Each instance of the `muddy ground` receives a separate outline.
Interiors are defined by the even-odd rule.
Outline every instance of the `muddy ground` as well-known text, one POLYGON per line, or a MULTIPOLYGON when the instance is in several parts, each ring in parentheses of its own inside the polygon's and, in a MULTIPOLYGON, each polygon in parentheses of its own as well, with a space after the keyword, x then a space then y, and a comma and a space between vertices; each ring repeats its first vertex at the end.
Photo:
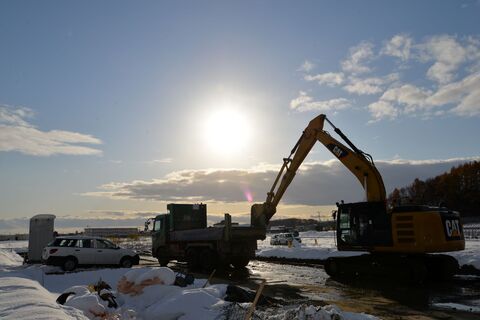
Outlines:
MULTIPOLYGON (((480 307, 480 276, 457 276, 449 283, 428 283, 420 285, 404 284, 383 279, 372 279, 343 283, 329 278, 321 265, 296 263, 292 264, 264 261, 252 261, 244 270, 229 270, 216 272, 211 283, 231 283, 250 288, 256 290, 260 282, 266 279, 267 285, 264 291, 265 295, 281 300, 285 304, 296 304, 303 303, 319 305, 335 304, 347 311, 368 313, 384 319, 480 319, 480 314, 455 310, 446 310, 436 307, 434 303, 457 303, 469 306, 480 307)), ((170 263, 170 267, 179 271, 188 271, 185 265, 180 263, 170 263)), ((195 276, 201 278, 208 278, 208 274, 195 272, 195 276)), ((148 265, 156 262, 143 260, 141 264, 148 265)))

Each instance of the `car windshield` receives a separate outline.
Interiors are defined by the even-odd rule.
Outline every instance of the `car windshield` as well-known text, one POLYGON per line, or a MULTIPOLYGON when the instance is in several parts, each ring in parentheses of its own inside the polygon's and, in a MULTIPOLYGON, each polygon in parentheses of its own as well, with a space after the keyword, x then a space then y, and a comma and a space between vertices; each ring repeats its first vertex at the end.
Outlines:
POLYGON ((97 248, 113 249, 117 247, 116 245, 111 242, 107 240, 101 239, 97 239, 97 248))

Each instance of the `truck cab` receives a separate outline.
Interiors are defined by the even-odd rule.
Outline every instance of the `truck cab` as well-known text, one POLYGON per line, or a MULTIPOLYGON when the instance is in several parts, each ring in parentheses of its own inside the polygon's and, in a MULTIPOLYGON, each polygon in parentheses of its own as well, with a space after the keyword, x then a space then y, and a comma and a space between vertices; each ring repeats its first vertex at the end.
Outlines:
POLYGON ((225 219, 222 224, 214 227, 207 227, 207 211, 206 204, 172 204, 167 205, 168 213, 158 215, 153 219, 152 241, 152 255, 158 259, 160 265, 166 265, 170 260, 184 261, 188 262, 189 266, 194 268, 211 269, 220 265, 227 265, 231 264, 237 267, 243 267, 247 265, 250 259, 254 258, 258 239, 264 239, 265 230, 249 226, 232 225, 230 214, 225 214, 225 219))
POLYGON ((168 236, 167 230, 169 229, 167 225, 168 221, 168 214, 163 214, 156 216, 154 220, 152 232, 152 246, 153 248, 157 248, 165 246, 166 244, 167 234, 168 236))

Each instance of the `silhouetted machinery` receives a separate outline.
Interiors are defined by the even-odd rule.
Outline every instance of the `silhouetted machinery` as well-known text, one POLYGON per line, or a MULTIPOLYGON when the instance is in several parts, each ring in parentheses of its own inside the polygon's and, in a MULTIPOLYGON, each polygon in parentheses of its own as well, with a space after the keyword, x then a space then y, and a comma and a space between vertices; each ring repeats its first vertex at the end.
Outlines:
POLYGON ((338 203, 336 227, 337 248, 341 251, 367 251, 371 253, 354 257, 341 257, 329 258, 325 264, 325 270, 331 277, 344 276, 373 275, 397 276, 415 281, 422 281, 427 275, 445 279, 450 278, 458 269, 458 262, 451 256, 437 253, 464 250, 465 244, 459 213, 446 208, 421 205, 398 206, 392 209, 387 208, 386 193, 382 177, 377 169, 371 156, 357 148, 351 141, 322 114, 313 119, 306 128, 288 157, 284 159, 283 164, 264 203, 253 205, 251 209, 251 225, 266 228, 269 221, 275 213, 277 205, 293 179, 298 169, 317 141, 321 142, 334 156, 351 171, 365 189, 366 202, 338 203), (341 143, 324 130, 324 121, 327 121, 348 146, 341 143))

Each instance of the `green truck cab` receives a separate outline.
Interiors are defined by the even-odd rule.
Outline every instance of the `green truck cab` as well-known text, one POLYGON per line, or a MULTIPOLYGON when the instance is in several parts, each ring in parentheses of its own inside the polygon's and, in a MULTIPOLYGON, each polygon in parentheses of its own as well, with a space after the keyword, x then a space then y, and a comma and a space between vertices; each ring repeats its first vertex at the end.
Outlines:
POLYGON ((207 227, 207 204, 171 204, 167 205, 168 213, 158 215, 149 222, 153 222, 152 239, 152 255, 158 259, 160 265, 166 265, 172 260, 188 262, 190 268, 199 268, 208 270, 222 266, 232 265, 236 268, 244 267, 254 258, 257 247, 257 240, 265 238, 265 228, 248 226, 232 225, 231 216, 227 213, 223 222, 212 227, 207 227))

